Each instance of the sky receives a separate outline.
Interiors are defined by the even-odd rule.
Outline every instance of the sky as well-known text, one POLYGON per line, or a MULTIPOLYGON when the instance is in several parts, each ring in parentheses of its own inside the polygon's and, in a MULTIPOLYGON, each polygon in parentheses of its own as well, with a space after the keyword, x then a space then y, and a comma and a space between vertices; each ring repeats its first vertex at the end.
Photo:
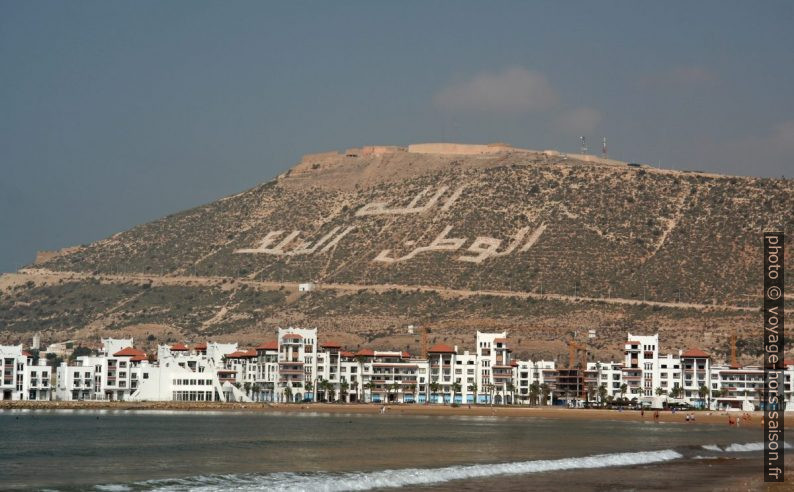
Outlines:
POLYGON ((607 136, 609 156, 668 168, 773 177, 794 175, 794 1, 616 2, 310 1, 16 1, 0 0, 0 271, 12 271, 33 261, 36 251, 88 243, 145 222, 251 188, 296 164, 302 154, 370 144, 395 145, 440 141, 480 143, 506 142, 519 147, 578 152, 580 135, 586 136, 593 153, 607 136))

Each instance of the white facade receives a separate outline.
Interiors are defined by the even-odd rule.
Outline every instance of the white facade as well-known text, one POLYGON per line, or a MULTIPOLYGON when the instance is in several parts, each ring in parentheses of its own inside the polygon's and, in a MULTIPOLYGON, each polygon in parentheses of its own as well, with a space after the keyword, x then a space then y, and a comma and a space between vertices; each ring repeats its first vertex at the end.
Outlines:
POLYGON ((0 379, 0 400, 48 400, 52 398, 52 386, 51 382, 52 370, 46 363, 46 359, 39 359, 38 364, 33 365, 33 355, 23 350, 22 344, 17 346, 0 346, 0 366, 2 370, 2 379, 0 379))
POLYGON ((317 386, 317 329, 279 328, 277 333, 278 353, 278 377, 275 394, 278 401, 298 401, 314 399, 314 391, 317 386))
MULTIPOLYGON (((4 373, 0 389, 3 399, 22 400, 60 399, 65 400, 189 401, 327 401, 391 403, 488 404, 526 403, 544 399, 546 404, 565 402, 579 406, 587 402, 621 399, 652 406, 677 403, 701 407, 748 410, 759 406, 764 371, 758 366, 741 367, 713 364, 709 355, 695 348, 661 356, 658 335, 640 336, 629 333, 624 348, 624 362, 587 362, 584 372, 577 368, 558 368, 553 361, 513 360, 507 333, 476 333, 474 352, 459 352, 458 347, 438 343, 429 349, 427 359, 416 358, 404 351, 344 350, 340 344, 328 341, 319 344, 317 329, 280 328, 276 340, 243 351, 236 343, 200 343, 191 347, 178 343, 158 346, 156 359, 134 348, 132 339, 103 339, 101 352, 59 365, 53 386, 53 372, 43 359, 35 366, 31 355, 20 346, 0 346, 0 364, 4 373)), ((785 384, 786 402, 794 398, 794 361, 786 361, 785 384)))

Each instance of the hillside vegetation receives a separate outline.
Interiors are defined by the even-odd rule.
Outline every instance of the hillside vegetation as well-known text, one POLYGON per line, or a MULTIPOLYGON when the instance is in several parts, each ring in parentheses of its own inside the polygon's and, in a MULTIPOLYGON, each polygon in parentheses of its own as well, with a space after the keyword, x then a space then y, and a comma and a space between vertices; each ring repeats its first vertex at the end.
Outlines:
POLYGON ((307 163, 276 179, 234 196, 133 228, 100 241, 51 256, 30 268, 33 285, 9 287, 0 296, 0 333, 7 339, 27 337, 32 331, 84 333, 86 327, 119 333, 132 326, 169 326, 191 337, 251 337, 283 322, 323 325, 354 344, 376 340, 411 345, 413 337, 400 338, 406 322, 444 322, 451 338, 459 325, 463 341, 476 327, 506 327, 520 333, 527 350, 547 350, 538 340, 553 340, 580 327, 615 328, 615 338, 605 341, 604 353, 611 353, 630 320, 650 330, 714 331, 714 347, 727 329, 751 330, 759 320, 757 313, 725 310, 723 306, 760 306, 762 260, 760 231, 771 229, 793 230, 794 188, 790 180, 731 177, 596 164, 539 154, 507 153, 485 156, 402 155, 343 158, 332 166, 307 163), (700 310, 568 303, 560 300, 493 297, 491 291, 609 299, 616 298, 714 306, 700 310), (33 270, 83 274, 79 281, 37 282, 33 270), (298 297, 293 283, 316 281, 323 288, 298 297), (196 278, 162 285, 134 278, 196 278), (443 295, 443 288, 483 293, 473 296, 443 295), (438 293, 411 289, 437 287, 438 293))

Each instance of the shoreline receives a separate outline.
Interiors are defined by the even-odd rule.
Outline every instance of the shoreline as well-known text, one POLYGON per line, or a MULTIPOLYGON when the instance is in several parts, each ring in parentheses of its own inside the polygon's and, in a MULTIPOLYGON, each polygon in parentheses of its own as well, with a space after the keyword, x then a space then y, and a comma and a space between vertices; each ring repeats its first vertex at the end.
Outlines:
MULTIPOLYGON (((293 404, 281 403, 180 402, 176 401, 141 402, 113 401, 0 401, 0 411, 7 410, 106 410, 129 411, 141 410, 259 412, 266 413, 309 413, 378 415, 384 405, 367 403, 297 403, 293 404)), ((643 415, 637 410, 591 409, 573 409, 556 407, 498 406, 479 405, 452 407, 448 405, 393 404, 385 406, 385 413, 389 415, 454 417, 459 416, 486 416, 516 418, 538 418, 568 420, 620 420, 654 423, 654 410, 646 410, 643 415)), ((722 425, 728 427, 728 414, 735 420, 742 412, 706 411, 694 411, 695 424, 722 425)), ((687 412, 660 411, 659 422, 687 424, 685 417, 687 412)), ((751 412, 751 422, 740 422, 741 427, 748 426, 760 428, 763 412, 751 412)), ((786 428, 794 428, 793 419, 786 419, 786 428)))

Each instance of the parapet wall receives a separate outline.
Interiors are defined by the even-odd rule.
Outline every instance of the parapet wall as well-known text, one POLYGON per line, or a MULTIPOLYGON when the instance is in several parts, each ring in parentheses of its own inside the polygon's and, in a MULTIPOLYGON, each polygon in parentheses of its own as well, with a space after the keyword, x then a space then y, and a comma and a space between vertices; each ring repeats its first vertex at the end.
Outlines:
POLYGON ((322 162, 326 162, 331 160, 335 160, 341 157, 341 154, 337 151, 329 151, 325 152, 308 154, 303 155, 301 159, 301 164, 313 163, 322 162))
POLYGON ((408 152, 412 153, 435 154, 446 154, 469 155, 490 154, 512 151, 522 151, 525 149, 519 149, 503 143, 485 144, 468 144, 446 143, 423 143, 419 144, 412 144, 408 146, 408 152))
POLYGON ((72 246, 74 247, 69 247, 58 250, 50 251, 44 250, 36 252, 36 257, 34 263, 35 265, 39 265, 45 263, 54 259, 61 256, 74 253, 80 250, 80 247, 76 246, 72 246))
POLYGON ((359 148, 351 148, 346 150, 345 155, 348 156, 366 156, 391 154, 401 152, 406 152, 407 148, 396 146, 364 146, 359 148))

